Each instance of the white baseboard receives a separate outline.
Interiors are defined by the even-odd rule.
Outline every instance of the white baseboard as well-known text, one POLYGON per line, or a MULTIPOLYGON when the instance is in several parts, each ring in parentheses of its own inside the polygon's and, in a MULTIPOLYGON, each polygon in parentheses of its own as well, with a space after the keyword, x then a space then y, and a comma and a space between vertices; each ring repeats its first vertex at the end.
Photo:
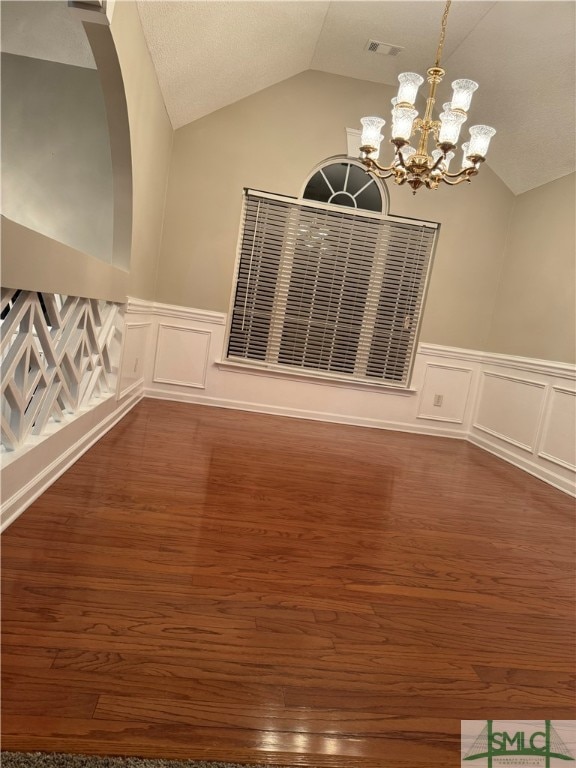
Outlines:
POLYGON ((421 423, 396 422, 385 420, 374 419, 317 411, 312 411, 273 405, 226 399, 215 398, 195 393, 184 393, 155 387, 145 390, 145 397, 149 398, 204 405, 208 406, 302 419, 356 426, 414 433, 462 439, 466 439, 466 434, 461 430, 421 423))
POLYGON ((528 456, 524 457, 505 448, 489 437, 480 437, 478 434, 472 433, 466 436, 468 441, 474 445, 521 469, 539 479, 572 496, 576 496, 576 488, 574 481, 563 477, 537 463, 528 456))
POLYGON ((118 394, 119 401, 127 397, 136 394, 141 398, 143 395, 144 379, 139 379, 118 394))
MULTIPOLYGON (((31 504, 45 491, 106 433, 122 419, 142 398, 142 390, 131 394, 116 408, 93 427, 76 440, 62 453, 41 470, 29 481, 2 503, 0 532, 4 530, 31 504)), ((66 426, 58 433, 59 439, 65 438, 66 426)), ((34 449, 21 458, 29 460, 34 449)), ((93 418, 98 409, 85 414, 93 418)))

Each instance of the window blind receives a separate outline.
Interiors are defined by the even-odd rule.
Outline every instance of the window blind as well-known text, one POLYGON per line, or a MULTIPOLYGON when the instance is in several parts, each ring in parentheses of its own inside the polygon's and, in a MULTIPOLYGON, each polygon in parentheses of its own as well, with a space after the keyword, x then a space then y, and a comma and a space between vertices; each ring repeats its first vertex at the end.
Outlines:
POLYGON ((407 386, 437 225, 364 213, 248 191, 246 195, 235 292, 228 335, 227 356, 230 360, 254 362, 281 369, 296 369, 324 375, 384 382, 407 386))

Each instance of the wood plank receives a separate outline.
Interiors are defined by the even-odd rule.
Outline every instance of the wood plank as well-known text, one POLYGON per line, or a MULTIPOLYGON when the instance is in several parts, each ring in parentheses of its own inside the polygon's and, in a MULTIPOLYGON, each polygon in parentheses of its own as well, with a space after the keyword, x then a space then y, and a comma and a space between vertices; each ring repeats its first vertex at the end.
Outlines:
POLYGON ((534 668, 525 669, 510 667, 499 667, 476 665, 473 668, 479 679, 485 682, 493 682, 505 684, 545 688, 551 690, 559 690, 572 692, 573 697, 576 692, 576 673, 568 658, 566 667, 572 666, 572 670, 557 671, 545 670, 534 668))
POLYGON ((170 655, 154 656, 133 652, 92 652, 70 649, 60 652, 53 663, 53 669, 72 670, 95 673, 103 677, 113 676, 152 685, 155 678, 235 681, 239 686, 243 680, 250 684, 262 683, 270 686, 299 685, 304 679, 307 686, 336 685, 345 690, 383 691, 400 680, 404 680, 406 685, 418 685, 422 678, 436 680, 440 685, 463 680, 478 681, 478 676, 464 660, 435 659, 433 665, 413 656, 407 663, 400 648, 394 656, 386 654, 373 663, 370 659, 357 661, 341 655, 322 655, 313 667, 308 659, 278 661, 274 664, 269 656, 266 663, 209 658, 207 654, 190 654, 178 649, 170 655))
POLYGON ((88 718, 93 716, 99 697, 95 694, 82 691, 71 690, 63 686, 52 676, 49 682, 45 682, 36 678, 29 682, 23 674, 3 674, 2 685, 3 696, 2 707, 3 715, 12 714, 49 715, 54 717, 69 718, 88 718))
POLYGON ((318 689, 304 687, 296 689, 287 687, 285 691, 286 708, 301 707, 308 713, 313 712, 312 718, 320 713, 344 710, 386 714, 393 713, 408 716, 425 716, 434 705, 441 707, 444 715, 449 718, 472 719, 484 719, 486 700, 490 700, 490 712, 495 712, 494 717, 506 719, 512 710, 525 719, 547 717, 545 711, 550 712, 549 718, 570 719, 574 709, 574 693, 566 689, 552 692, 529 686, 464 681, 456 684, 449 680, 442 683, 426 680, 408 685, 400 678, 395 684, 381 693, 365 692, 360 693, 323 687, 318 689))
POLYGON ((46 648, 41 646, 33 647, 22 645, 9 647, 1 649, 2 669, 12 669, 16 668, 24 670, 29 669, 47 669, 51 667, 58 653, 56 649, 46 648))
POLYGON ((574 500, 476 448, 458 441, 145 400, 112 429, 19 518, 3 535, 4 748, 226 760, 322 768, 452 768, 458 761, 460 718, 576 718, 571 655, 574 643, 574 500))
MULTIPOLYGON (((188 673, 186 656, 179 656, 170 663, 156 664, 153 674, 139 672, 139 664, 144 661, 152 673, 152 666, 155 662, 150 659, 135 657, 131 671, 110 665, 106 672, 103 665, 84 664, 81 670, 79 664, 73 665, 55 664, 53 668, 29 668, 25 670, 18 669, 17 678, 19 683, 30 688, 41 685, 52 688, 55 680, 54 669, 59 669, 58 686, 76 694, 98 697, 104 695, 124 697, 128 689, 132 698, 150 699, 157 696, 190 702, 198 706, 206 704, 220 705, 224 704, 249 709, 253 706, 264 706, 268 709, 282 709, 284 705, 284 695, 282 686, 264 684, 260 682, 240 682, 236 680, 218 680, 211 678, 199 679, 188 673)), ((16 676, 5 672, 4 677, 10 685, 16 676)))

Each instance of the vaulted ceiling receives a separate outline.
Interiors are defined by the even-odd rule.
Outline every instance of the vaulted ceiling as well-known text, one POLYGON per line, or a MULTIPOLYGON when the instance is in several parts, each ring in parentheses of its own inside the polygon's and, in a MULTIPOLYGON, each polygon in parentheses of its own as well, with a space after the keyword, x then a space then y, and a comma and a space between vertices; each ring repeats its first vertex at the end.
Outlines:
MULTIPOLYGON (((309 68, 395 86, 399 72, 414 71, 424 74, 434 59, 444 0, 223 0, 137 0, 142 24, 171 121, 175 129, 309 68), (397 56, 384 56, 366 51, 369 38, 402 48, 397 56)), ((437 102, 449 100, 451 80, 466 76, 481 84, 474 97, 468 124, 483 123, 495 126, 498 132, 490 148, 488 163, 516 195, 567 174, 575 170, 576 64, 576 0, 454 0, 450 11, 443 63, 448 72, 437 102)), ((70 19, 65 3, 40 0, 2 2, 2 42, 4 51, 83 66, 95 66, 79 25, 70 19)), ((384 98, 372 111, 389 119, 389 106, 384 98)))
MULTIPOLYGON (((396 86, 401 71, 414 71, 424 74, 433 61, 444 3, 435 1, 347 0, 322 1, 310 0, 188 0, 184 2, 138 0, 142 24, 173 126, 177 128, 309 68, 396 86), (369 38, 404 48, 396 57, 388 57, 366 51, 369 38)), ((488 163, 517 195, 575 170, 575 4, 572 0, 518 1, 455 0, 450 11, 443 64, 448 73, 438 102, 449 100, 451 80, 465 76, 480 83, 467 124, 483 123, 495 126, 499 132, 491 145, 488 163)), ((389 110, 384 102, 374 105, 374 115, 389 110)))

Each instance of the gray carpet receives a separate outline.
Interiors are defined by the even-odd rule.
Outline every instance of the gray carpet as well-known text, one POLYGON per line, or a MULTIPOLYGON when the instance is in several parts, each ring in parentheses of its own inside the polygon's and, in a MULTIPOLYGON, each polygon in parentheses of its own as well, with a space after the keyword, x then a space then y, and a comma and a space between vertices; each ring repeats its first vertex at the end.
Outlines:
POLYGON ((187 761, 123 757, 104 757, 68 754, 50 753, 24 753, 2 752, 1 757, 2 768, 264 768, 264 766, 246 765, 241 765, 234 763, 195 761, 187 761))

